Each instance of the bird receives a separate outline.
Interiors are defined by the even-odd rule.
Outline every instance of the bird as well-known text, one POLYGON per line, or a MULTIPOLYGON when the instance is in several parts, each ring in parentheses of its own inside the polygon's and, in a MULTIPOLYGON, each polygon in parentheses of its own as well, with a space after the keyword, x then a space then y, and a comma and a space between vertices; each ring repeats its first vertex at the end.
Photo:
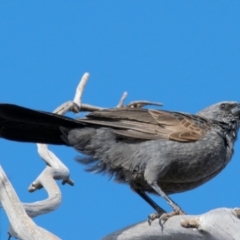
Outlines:
POLYGON ((47 112, 34 110, 11 104, 0 104, 0 137, 10 140, 24 142, 42 143, 69 146, 83 154, 77 158, 78 162, 86 165, 86 171, 97 173, 107 173, 117 182, 126 184, 155 210, 157 214, 149 215, 149 219, 161 218, 167 220, 170 216, 185 214, 181 207, 171 199, 169 195, 194 189, 210 180, 223 170, 231 159, 234 152, 234 144, 237 139, 237 135, 240 123, 240 103, 233 101, 223 101, 207 107, 195 114, 173 111, 138 108, 112 108, 99 110, 89 113, 85 117, 74 119, 47 112), (161 196, 172 208, 173 212, 168 213, 149 197, 148 193, 161 196))

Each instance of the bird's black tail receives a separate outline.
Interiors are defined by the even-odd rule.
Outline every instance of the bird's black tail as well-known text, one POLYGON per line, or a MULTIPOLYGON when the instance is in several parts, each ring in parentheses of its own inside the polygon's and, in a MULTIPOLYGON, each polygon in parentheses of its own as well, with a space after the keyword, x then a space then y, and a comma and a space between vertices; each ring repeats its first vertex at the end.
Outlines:
POLYGON ((0 137, 15 141, 29 142, 40 143, 57 144, 61 144, 68 145, 62 138, 62 134, 59 127, 63 127, 69 129, 78 128, 82 128, 83 124, 73 119, 55 114, 39 111, 29 109, 15 105, 7 104, 0 104, 0 137))

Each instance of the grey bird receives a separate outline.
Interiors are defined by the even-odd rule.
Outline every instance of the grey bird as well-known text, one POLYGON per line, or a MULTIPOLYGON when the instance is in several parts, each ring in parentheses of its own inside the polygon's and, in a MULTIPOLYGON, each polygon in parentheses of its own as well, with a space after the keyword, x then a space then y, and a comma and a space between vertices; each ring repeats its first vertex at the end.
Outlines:
POLYGON ((177 214, 184 214, 184 211, 167 195, 187 191, 195 188, 210 180, 223 170, 230 160, 234 151, 234 144, 236 140, 240 122, 240 102, 226 101, 209 106, 194 115, 186 113, 160 110, 153 110, 138 108, 117 108, 95 111, 80 119, 74 119, 50 113, 32 110, 11 104, 0 104, 0 137, 16 141, 45 143, 52 144, 61 144, 73 147, 87 157, 79 157, 78 161, 89 166, 87 170, 91 172, 103 172, 111 175, 118 183, 126 183, 149 204, 156 210, 158 216, 164 215, 164 219, 177 214), (151 193, 161 195, 173 209, 173 213, 168 214, 151 199, 146 193, 151 193))

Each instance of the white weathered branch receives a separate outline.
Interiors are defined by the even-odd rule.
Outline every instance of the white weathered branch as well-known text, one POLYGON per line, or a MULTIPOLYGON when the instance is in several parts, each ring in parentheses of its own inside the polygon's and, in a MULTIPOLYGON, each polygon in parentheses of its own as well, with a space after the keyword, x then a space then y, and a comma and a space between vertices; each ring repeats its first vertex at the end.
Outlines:
POLYGON ((101 239, 104 240, 172 240, 181 240, 179 239, 188 240, 227 240, 240 239, 240 209, 233 209, 221 208, 213 210, 201 215, 195 216, 175 216, 170 218, 164 225, 162 229, 157 220, 153 221, 150 227, 147 221, 136 224, 117 231, 101 239))
POLYGON ((117 106, 119 108, 123 107, 124 103, 124 99, 125 100, 127 96, 127 92, 124 92, 117 106))
POLYGON ((82 97, 85 87, 86 84, 88 80, 90 75, 88 74, 90 73, 85 73, 82 77, 80 82, 78 86, 77 87, 75 96, 73 102, 77 104, 80 108, 82 104, 82 97))
POLYGON ((10 223, 9 234, 19 239, 30 240, 37 240, 42 239, 51 240, 55 240, 59 239, 59 238, 42 228, 37 226, 33 221, 27 214, 22 203, 20 201, 9 180, 8 179, 1 166, 0 167, 0 197, 1 203, 8 217, 10 223))

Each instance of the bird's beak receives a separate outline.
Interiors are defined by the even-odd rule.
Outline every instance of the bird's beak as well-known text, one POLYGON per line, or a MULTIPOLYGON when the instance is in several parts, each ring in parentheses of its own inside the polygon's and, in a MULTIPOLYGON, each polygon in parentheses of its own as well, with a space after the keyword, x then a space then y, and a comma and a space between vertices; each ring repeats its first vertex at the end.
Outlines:
POLYGON ((231 110, 232 114, 235 115, 240 115, 240 103, 238 104, 233 108, 231 110))

